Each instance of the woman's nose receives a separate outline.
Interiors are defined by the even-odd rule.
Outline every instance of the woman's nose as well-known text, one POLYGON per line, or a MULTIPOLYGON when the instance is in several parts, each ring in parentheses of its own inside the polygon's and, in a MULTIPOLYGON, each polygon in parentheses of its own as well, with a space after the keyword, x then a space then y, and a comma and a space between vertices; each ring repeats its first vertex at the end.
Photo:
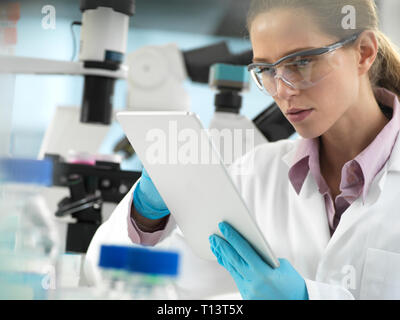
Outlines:
POLYGON ((276 76, 275 80, 276 82, 276 97, 281 98, 279 99, 287 100, 294 95, 298 95, 299 94, 299 90, 294 88, 292 84, 291 84, 287 81, 281 76, 276 76))

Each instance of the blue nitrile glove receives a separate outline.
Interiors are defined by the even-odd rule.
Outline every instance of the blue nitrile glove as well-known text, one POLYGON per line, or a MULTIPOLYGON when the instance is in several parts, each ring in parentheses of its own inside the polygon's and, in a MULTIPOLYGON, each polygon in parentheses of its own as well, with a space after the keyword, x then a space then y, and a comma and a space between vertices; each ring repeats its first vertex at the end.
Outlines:
POLYGON ((243 299, 250 300, 308 300, 308 294, 304 280, 291 265, 286 259, 279 259, 281 267, 274 269, 262 260, 262 259, 246 240, 231 226, 224 222, 219 224, 219 228, 225 240, 215 234, 209 237, 211 248, 219 263, 230 272, 241 294, 243 299))
POLYGON ((142 174, 140 179, 134 191, 133 195, 133 199, 134 205, 139 214, 149 219, 153 220, 160 219, 170 214, 170 212, 160 195, 153 183, 146 170, 143 168, 142 174))

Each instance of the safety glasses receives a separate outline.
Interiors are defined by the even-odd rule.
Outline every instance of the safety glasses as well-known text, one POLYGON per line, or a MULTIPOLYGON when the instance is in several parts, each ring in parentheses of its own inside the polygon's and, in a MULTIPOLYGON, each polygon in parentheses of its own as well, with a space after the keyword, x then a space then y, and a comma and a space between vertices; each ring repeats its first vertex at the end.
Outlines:
POLYGON ((334 54, 336 50, 356 41, 361 32, 351 36, 329 46, 302 51, 288 55, 280 59, 275 63, 271 64, 267 63, 254 63, 249 65, 248 69, 258 88, 267 94, 273 97, 277 95, 277 87, 280 79, 286 85, 294 89, 306 89, 316 85, 334 70, 340 66, 339 59, 335 59, 334 54))

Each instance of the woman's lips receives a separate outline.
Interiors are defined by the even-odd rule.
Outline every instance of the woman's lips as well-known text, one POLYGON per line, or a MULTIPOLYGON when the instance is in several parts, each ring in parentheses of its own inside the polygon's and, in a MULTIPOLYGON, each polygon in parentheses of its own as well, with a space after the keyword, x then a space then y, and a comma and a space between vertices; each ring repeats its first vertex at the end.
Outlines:
POLYGON ((306 119, 313 111, 313 109, 309 109, 307 110, 301 110, 303 111, 297 110, 291 110, 290 113, 287 113, 287 118, 292 122, 300 122, 306 119))

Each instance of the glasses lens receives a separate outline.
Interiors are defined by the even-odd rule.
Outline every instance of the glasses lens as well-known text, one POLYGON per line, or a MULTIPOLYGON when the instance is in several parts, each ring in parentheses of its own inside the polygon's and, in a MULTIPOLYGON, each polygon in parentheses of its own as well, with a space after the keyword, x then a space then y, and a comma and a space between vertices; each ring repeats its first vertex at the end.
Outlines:
POLYGON ((250 71, 251 75, 255 82, 258 88, 268 95, 269 95, 273 96, 275 91, 276 91, 275 78, 275 72, 276 72, 274 68, 260 67, 256 67, 258 68, 253 69, 250 71))
POLYGON ((256 68, 252 70, 253 76, 259 88, 269 95, 274 96, 277 94, 277 84, 280 79, 287 86, 297 89, 306 89, 315 85, 323 79, 339 66, 339 62, 333 51, 322 55, 296 57, 295 59, 287 61, 275 68, 263 67, 256 68))

